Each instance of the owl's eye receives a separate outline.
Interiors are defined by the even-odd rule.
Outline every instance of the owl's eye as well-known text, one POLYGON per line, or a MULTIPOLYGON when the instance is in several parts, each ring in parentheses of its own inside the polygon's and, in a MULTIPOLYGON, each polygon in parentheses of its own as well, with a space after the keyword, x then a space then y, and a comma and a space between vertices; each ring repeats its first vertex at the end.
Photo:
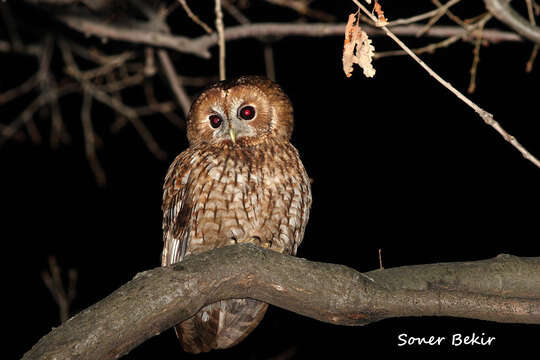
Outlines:
POLYGON ((221 125, 222 121, 221 117, 217 115, 213 114, 215 115, 210 115, 209 119, 210 123, 213 128, 217 128, 221 125))
POLYGON ((251 106, 243 106, 239 111, 239 115, 242 119, 246 120, 250 120, 254 118, 255 116, 255 108, 251 106))

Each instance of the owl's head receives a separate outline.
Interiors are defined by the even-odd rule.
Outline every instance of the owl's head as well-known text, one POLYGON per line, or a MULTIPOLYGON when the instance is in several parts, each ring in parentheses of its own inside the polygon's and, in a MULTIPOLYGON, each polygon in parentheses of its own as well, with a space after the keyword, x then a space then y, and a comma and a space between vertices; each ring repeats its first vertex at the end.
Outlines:
POLYGON ((188 115, 187 134, 190 144, 206 143, 221 146, 225 144, 239 146, 253 146, 261 143, 270 137, 283 141, 289 141, 293 127, 293 114, 291 102, 279 85, 265 78, 256 76, 243 76, 233 80, 217 82, 204 90, 194 102, 188 115))

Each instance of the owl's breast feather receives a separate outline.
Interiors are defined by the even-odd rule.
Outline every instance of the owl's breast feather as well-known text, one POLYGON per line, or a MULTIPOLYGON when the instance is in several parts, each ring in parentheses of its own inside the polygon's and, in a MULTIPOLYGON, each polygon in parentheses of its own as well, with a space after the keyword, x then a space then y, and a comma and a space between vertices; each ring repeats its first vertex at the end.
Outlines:
POLYGON ((192 209, 188 253, 194 253, 246 240, 254 236, 272 242, 278 251, 294 252, 302 239, 311 200, 311 193, 307 176, 296 151, 290 144, 266 144, 269 146, 259 146, 246 149, 238 148, 229 148, 218 151, 212 149, 197 154, 198 161, 190 161, 193 166, 188 177, 182 179, 190 189, 189 194, 192 204, 192 209))

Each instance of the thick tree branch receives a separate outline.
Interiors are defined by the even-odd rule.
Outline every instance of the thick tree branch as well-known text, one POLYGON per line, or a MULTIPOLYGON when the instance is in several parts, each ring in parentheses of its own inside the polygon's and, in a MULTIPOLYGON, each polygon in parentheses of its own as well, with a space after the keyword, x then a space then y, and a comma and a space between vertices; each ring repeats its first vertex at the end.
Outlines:
POLYGON ((489 320, 499 322, 540 323, 540 258, 522 258, 504 255, 485 261, 421 265, 373 271, 363 274, 345 266, 315 262, 280 254, 248 244, 243 244, 218 249, 189 258, 172 266, 150 270, 142 273, 103 300, 83 311, 49 333, 24 355, 23 359, 102 359, 119 357, 149 338, 192 316, 204 305, 224 299, 248 297, 264 301, 321 321, 343 325, 361 325, 386 318, 404 316, 451 316, 489 320))
POLYGON ((511 28, 524 37, 536 43, 540 44, 540 27, 534 25, 529 22, 518 13, 510 7, 508 0, 484 0, 487 9, 499 20, 511 28))

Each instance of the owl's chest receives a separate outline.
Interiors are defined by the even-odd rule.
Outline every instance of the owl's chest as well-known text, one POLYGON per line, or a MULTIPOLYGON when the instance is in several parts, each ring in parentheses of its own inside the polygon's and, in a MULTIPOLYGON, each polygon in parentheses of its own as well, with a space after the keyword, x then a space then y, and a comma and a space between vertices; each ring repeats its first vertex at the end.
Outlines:
POLYGON ((254 153, 248 153, 205 156, 203 163, 198 164, 186 180, 191 191, 192 211, 191 215, 194 244, 198 241, 207 242, 202 239, 236 239, 240 241, 246 237, 256 236, 269 239, 280 235, 279 225, 281 220, 286 217, 291 206, 300 202, 299 197, 298 184, 302 177, 288 167, 283 153, 273 157, 266 154, 254 153))
POLYGON ((258 157, 251 153, 250 156, 229 156, 210 158, 202 170, 207 180, 203 185, 202 191, 207 197, 207 201, 215 200, 223 203, 227 209, 253 207, 258 207, 264 204, 272 197, 286 192, 286 184, 291 181, 289 174, 284 171, 284 165, 279 160, 270 162, 263 157, 258 157))

